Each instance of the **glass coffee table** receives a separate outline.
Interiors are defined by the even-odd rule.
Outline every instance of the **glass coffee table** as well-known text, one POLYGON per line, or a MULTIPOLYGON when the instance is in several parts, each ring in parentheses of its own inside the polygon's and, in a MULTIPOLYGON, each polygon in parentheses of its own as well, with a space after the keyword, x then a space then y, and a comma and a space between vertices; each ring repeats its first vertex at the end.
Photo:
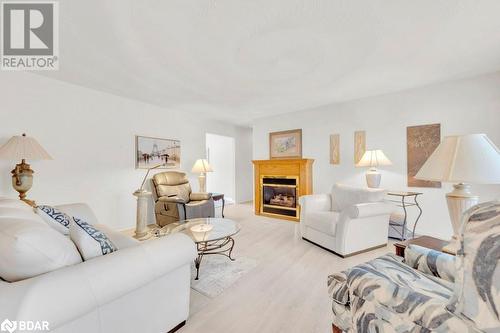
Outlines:
POLYGON ((186 220, 170 224, 154 231, 155 235, 159 237, 179 232, 186 234, 194 241, 197 247, 198 257, 195 259, 196 275, 195 281, 199 279, 199 271, 202 260, 205 255, 215 254, 227 256, 231 261, 236 260, 231 257, 235 242, 232 237, 240 231, 240 227, 238 223, 232 220, 224 218, 199 218, 186 220))

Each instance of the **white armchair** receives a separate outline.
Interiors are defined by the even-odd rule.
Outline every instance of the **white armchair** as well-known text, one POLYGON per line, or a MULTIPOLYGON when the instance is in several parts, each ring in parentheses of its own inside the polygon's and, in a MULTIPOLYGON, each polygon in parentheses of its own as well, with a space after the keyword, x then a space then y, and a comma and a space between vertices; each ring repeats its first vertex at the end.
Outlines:
POLYGON ((319 194, 302 196, 299 200, 301 206, 300 227, 301 235, 303 239, 320 246, 341 256, 345 257, 387 245, 389 217, 392 211, 392 206, 384 202, 385 191, 380 189, 358 188, 342 185, 334 185, 331 194, 319 194))

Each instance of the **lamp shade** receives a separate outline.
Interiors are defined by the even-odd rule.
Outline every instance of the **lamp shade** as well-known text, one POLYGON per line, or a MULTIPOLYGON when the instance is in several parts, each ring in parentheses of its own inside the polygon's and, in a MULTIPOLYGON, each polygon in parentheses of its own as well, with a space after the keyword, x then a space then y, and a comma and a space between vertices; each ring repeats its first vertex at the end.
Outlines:
POLYGON ((457 183, 486 184, 500 184, 500 151, 490 139, 484 134, 469 134, 471 135, 453 136, 447 136, 443 140, 427 160, 416 175, 416 179, 457 183))
POLYGON ((359 167, 372 167, 385 166, 392 165, 392 163, 383 152, 382 150, 369 150, 364 153, 364 154, 361 159, 356 166, 359 167))
POLYGON ((27 136, 24 134, 20 136, 14 136, 5 143, 0 149, 0 159, 15 160, 21 160, 25 159, 30 160, 51 160, 52 158, 38 142, 33 138, 27 136))
POLYGON ((194 173, 200 173, 213 172, 213 170, 212 168, 206 159, 198 159, 193 166, 192 171, 194 173))

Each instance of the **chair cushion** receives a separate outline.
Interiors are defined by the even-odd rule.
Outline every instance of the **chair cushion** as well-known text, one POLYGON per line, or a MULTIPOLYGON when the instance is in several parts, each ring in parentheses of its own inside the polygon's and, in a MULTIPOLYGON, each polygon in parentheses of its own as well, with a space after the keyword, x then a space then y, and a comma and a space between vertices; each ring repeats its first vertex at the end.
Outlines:
POLYGON ((336 234, 336 228, 338 220, 340 213, 332 211, 318 211, 314 212, 308 212, 305 219, 307 226, 312 228, 323 233, 333 236, 336 234))
POLYGON ((383 201, 386 193, 386 191, 382 189, 362 188, 358 188, 345 185, 335 184, 332 189, 332 207, 334 211, 342 211, 350 206, 355 204, 377 202, 383 201))
POLYGON ((173 186, 169 185, 155 185, 156 187, 156 192, 158 197, 173 197, 173 196, 177 197, 181 199, 185 202, 189 202, 190 200, 191 186, 190 188, 189 182, 185 184, 177 185, 173 186))
MULTIPOLYGON (((439 328, 441 332, 455 332, 456 326, 452 329, 447 325, 458 325, 451 319, 456 318, 446 310, 446 306, 453 293, 454 285, 447 281, 432 277, 415 270, 403 263, 401 258, 388 254, 371 261, 354 267, 347 272, 347 283, 349 287, 350 297, 358 298, 376 304, 377 312, 376 316, 382 315, 389 317, 396 315, 405 322, 411 322, 430 330, 439 328)), ((372 314, 363 314, 367 317, 372 314)))
POLYGON ((95 257, 108 254, 118 250, 111 240, 100 230, 84 221, 73 216, 70 226, 70 237, 77 247, 82 257, 85 261, 95 257))
MULTIPOLYGON (((67 266, 83 262, 75 246, 71 240, 49 226, 38 216, 32 211, 32 218, 19 217, 15 218, 6 216, 0 217, 0 277, 9 282, 13 282, 29 278, 67 266)), ((3 212, 4 208, 0 208, 0 216, 3 212)))

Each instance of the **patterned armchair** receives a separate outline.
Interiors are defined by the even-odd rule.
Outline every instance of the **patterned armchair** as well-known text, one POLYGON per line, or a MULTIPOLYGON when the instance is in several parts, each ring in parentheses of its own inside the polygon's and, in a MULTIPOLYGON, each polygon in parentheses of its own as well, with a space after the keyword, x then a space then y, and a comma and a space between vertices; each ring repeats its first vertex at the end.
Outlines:
POLYGON ((433 332, 483 332, 487 333, 500 332, 500 202, 491 202, 475 206, 465 213, 463 229, 461 235, 461 249, 456 257, 447 254, 416 246, 409 246, 405 251, 405 259, 389 254, 328 277, 328 291, 332 300, 333 322, 333 332, 343 331, 360 333, 371 332, 410 332, 414 333, 433 332))

